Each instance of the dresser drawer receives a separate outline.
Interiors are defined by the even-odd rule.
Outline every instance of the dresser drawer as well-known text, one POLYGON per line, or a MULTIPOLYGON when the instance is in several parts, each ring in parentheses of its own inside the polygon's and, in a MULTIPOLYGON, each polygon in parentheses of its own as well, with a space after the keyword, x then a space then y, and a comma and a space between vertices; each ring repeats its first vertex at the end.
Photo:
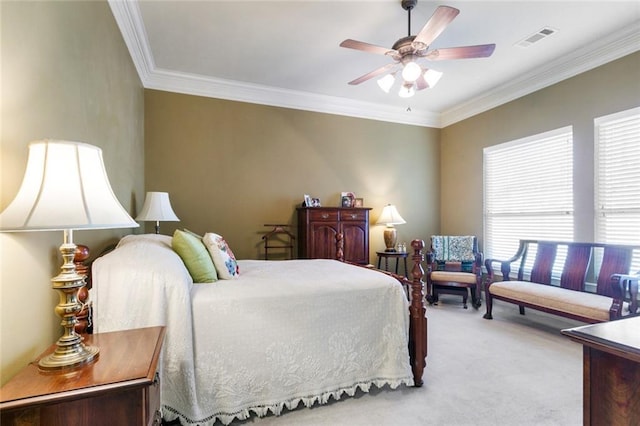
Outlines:
POLYGON ((339 212, 336 210, 311 210, 308 212, 309 216, 309 221, 318 222, 318 221, 331 222, 337 222, 339 217, 339 212))
POLYGON ((340 221, 365 221, 367 217, 367 210, 359 210, 353 209, 355 210, 340 210, 340 221))

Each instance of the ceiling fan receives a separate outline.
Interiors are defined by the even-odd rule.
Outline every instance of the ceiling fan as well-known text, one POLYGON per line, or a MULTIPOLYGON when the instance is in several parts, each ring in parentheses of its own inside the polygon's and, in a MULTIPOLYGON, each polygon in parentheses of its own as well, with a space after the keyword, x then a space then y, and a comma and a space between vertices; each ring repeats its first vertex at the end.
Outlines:
POLYGON ((442 73, 432 69, 424 68, 417 64, 417 60, 424 59, 431 61, 471 58, 490 57, 495 49, 495 44, 491 44, 446 48, 431 50, 429 48, 431 44, 455 18, 459 13, 458 9, 447 6, 439 6, 431 17, 417 35, 411 35, 411 10, 417 5, 417 0, 402 0, 401 5, 408 13, 408 35, 396 41, 391 49, 351 39, 344 40, 339 46, 377 54, 389 56, 394 62, 381 67, 349 82, 350 85, 357 85, 374 77, 388 74, 377 82, 385 92, 389 92, 395 80, 395 75, 401 67, 403 82, 399 95, 403 97, 410 97, 418 90, 433 87, 441 77, 442 73))

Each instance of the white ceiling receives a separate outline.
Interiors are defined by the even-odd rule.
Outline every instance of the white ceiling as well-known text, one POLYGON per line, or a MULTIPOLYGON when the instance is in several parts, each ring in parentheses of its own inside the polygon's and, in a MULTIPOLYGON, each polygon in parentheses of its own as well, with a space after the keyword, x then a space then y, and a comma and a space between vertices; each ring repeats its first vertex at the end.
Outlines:
POLYGON ((387 57, 339 47, 340 42, 348 38, 390 48, 396 40, 407 35, 407 13, 397 0, 355 1, 338 0, 256 1, 182 1, 110 0, 111 7, 145 87, 190 94, 433 127, 443 127, 633 52, 640 50, 640 1, 458 1, 436 2, 420 0, 411 14, 411 31, 414 36, 429 19, 439 4, 459 8, 460 14, 432 44, 431 49, 491 43, 496 43, 495 53, 489 58, 428 62, 423 59, 422 64, 445 73, 436 87, 421 91, 408 100, 398 97, 395 89, 387 95, 378 88, 375 78, 356 86, 347 85, 350 81, 392 61, 387 57), (515 45, 544 27, 552 27, 556 33, 526 48, 515 45))

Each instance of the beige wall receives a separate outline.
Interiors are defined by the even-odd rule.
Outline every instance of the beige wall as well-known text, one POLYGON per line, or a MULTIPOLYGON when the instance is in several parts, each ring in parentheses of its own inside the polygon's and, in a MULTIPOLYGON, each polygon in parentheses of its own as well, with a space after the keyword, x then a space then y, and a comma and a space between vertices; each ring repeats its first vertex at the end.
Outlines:
POLYGON ((573 126, 574 142, 574 176, 576 223, 575 234, 576 240, 593 241, 593 176, 594 118, 639 106, 640 102, 640 52, 625 57, 450 126, 442 130, 440 158, 441 168, 441 200, 441 231, 446 234, 474 234, 483 236, 483 185, 482 176, 483 148, 566 126, 573 126))
MULTIPOLYGON (((397 226, 399 239, 408 242, 413 238, 426 238, 438 229, 438 148, 439 130, 280 108, 150 90, 145 90, 145 178, 147 191, 168 191, 180 223, 161 223, 161 233, 171 234, 176 227, 185 227, 199 233, 213 231, 223 235, 239 258, 260 258, 264 223, 296 223, 295 209, 306 193, 319 198, 324 206, 339 206, 340 191, 351 191, 364 198, 365 206, 372 207, 371 218, 374 223, 386 203, 394 203, 408 224, 397 226)), ((375 261, 375 250, 383 249, 382 228, 373 226, 371 230, 371 262, 375 261)))
MULTIPOLYGON (((143 92, 141 84, 107 2, 13 2, 1 1, 0 6, 2 73, 0 163, 0 211, 9 204, 17 192, 23 176, 27 158, 27 144, 31 141, 44 138, 77 140, 102 147, 105 164, 114 192, 125 208, 133 214, 135 205, 141 206, 144 195, 143 166, 143 92)), ((58 301, 49 280, 60 271, 61 259, 57 250, 62 241, 62 232, 0 233, 0 331, 0 381, 4 383, 61 335, 60 319, 52 311, 58 301)), ((126 230, 75 232, 75 242, 90 245, 95 254, 109 242, 130 231, 126 230)))

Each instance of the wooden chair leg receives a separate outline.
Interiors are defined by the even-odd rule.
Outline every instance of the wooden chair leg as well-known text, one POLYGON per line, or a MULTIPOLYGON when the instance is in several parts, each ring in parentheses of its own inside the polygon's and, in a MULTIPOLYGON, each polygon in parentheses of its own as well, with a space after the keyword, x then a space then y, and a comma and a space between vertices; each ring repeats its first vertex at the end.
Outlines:
POLYGON ((483 318, 488 320, 492 320, 492 298, 488 288, 485 288, 485 301, 486 311, 484 315, 483 314, 483 318))
POLYGON ((474 309, 478 309, 481 305, 481 301, 480 292, 476 285, 470 288, 472 300, 472 305, 474 309))

